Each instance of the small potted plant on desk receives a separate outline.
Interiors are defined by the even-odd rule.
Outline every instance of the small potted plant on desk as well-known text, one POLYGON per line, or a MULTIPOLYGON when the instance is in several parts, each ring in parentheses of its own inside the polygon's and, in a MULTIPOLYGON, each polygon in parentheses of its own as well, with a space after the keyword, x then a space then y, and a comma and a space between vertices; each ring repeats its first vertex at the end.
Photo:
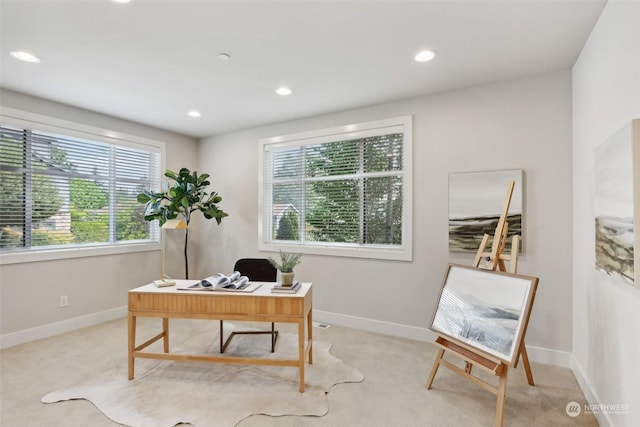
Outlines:
POLYGON ((293 268, 301 262, 300 257, 301 259, 302 254, 298 253, 287 253, 280 250, 280 263, 270 257, 268 258, 270 263, 277 269, 280 271, 282 286, 292 286, 293 284, 294 275, 293 268))

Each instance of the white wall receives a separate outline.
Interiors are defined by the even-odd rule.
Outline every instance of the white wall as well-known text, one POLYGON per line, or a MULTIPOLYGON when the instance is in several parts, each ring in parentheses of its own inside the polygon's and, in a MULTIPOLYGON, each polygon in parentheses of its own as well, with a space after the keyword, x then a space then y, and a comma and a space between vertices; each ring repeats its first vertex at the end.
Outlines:
POLYGON ((410 114, 414 116, 414 262, 401 262, 305 255, 296 272, 300 279, 314 281, 314 310, 325 321, 423 339, 432 338, 427 330, 447 262, 472 263, 472 255, 450 254, 448 250, 448 173, 455 172, 520 168, 525 170, 525 253, 521 258, 519 273, 539 276, 541 280, 527 338, 531 358, 568 366, 571 343, 571 94, 570 72, 563 71, 525 79, 510 81, 432 96, 422 97, 268 126, 207 138, 200 142, 198 168, 211 172, 213 186, 224 198, 222 206, 230 215, 219 228, 209 224, 200 243, 200 276, 231 269, 235 260, 241 257, 271 255, 257 251, 257 169, 258 139, 273 136, 410 114))
MULTIPOLYGON (((160 275, 160 251, 150 251, 130 254, 101 256, 5 265, 0 266, 0 333, 4 347, 126 315, 126 304, 127 290, 149 282, 160 275), (59 308, 59 298, 62 294, 68 296, 69 307, 59 308)), ((197 143, 194 139, 153 128, 3 89, 0 92, 0 104, 3 106, 145 138, 167 142, 167 168, 195 167, 197 143)), ((179 278, 183 276, 182 268, 167 270, 179 278)), ((169 246, 172 250, 181 250, 181 241, 169 246)))
POLYGON ((594 168, 594 149, 614 133, 635 118, 640 117, 640 2, 609 1, 573 69, 573 160, 574 164, 573 185, 574 254, 573 265, 574 284, 573 295, 574 312, 573 319, 573 369, 590 403, 629 405, 627 413, 617 414, 610 411, 596 413, 602 425, 640 426, 640 377, 636 366, 640 358, 640 290, 612 281, 594 269, 594 203, 593 190, 594 168))

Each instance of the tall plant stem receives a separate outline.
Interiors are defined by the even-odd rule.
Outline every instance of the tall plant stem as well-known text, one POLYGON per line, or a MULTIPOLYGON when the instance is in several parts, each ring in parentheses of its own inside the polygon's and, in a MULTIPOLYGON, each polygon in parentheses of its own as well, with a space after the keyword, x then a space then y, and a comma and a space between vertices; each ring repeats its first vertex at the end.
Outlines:
POLYGON ((185 231, 184 255, 185 265, 185 279, 189 279, 189 275, 188 256, 188 231, 189 233, 188 227, 185 231))

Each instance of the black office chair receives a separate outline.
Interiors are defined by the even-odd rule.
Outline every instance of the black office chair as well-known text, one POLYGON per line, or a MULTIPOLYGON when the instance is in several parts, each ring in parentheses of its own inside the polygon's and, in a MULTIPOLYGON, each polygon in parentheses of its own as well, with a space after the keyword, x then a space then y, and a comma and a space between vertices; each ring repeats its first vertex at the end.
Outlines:
MULTIPOLYGON (((268 259, 258 258, 243 258, 236 261, 234 271, 240 272, 242 276, 247 276, 250 281, 269 282, 276 282, 277 276, 277 269, 270 263, 268 259)), ((278 334, 272 321, 271 325, 271 331, 240 331, 232 332, 223 345, 223 320, 220 320, 220 352, 224 353, 233 336, 237 334, 271 334, 271 352, 275 352, 275 345, 278 334)))

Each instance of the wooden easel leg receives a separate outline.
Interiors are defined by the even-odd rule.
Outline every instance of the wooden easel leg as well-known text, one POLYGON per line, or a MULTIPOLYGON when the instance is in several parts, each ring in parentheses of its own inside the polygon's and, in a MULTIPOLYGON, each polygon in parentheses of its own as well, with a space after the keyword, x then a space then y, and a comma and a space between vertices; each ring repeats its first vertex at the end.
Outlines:
POLYGON ((517 267, 517 259, 519 250, 520 242, 520 235, 515 235, 512 239, 512 244, 510 258, 510 262, 508 272, 516 275, 517 267))
POLYGON ((523 339, 521 343, 520 350, 520 355, 522 359, 524 369, 526 374, 527 380, 529 385, 534 386, 536 386, 535 385, 530 365, 526 349, 526 346, 523 339))
POLYGON ((479 267, 482 261, 483 256, 486 256, 485 252, 490 236, 489 234, 484 234, 480 245, 473 263, 474 268, 475 267, 479 267))
POLYGON ((499 376, 499 384, 497 392, 496 416, 495 421, 495 427, 503 427, 503 422, 505 406, 506 397, 507 377, 508 370, 505 370, 503 375, 499 376))
POLYGON ((494 268, 494 270, 498 269, 500 271, 506 271, 506 266, 504 262, 503 254, 507 239, 508 233, 508 222, 505 221, 503 227, 502 231, 499 237, 499 245, 496 257, 497 264, 494 268))
POLYGON ((444 353, 444 349, 440 349, 435 360, 431 371, 429 377, 425 386, 427 389, 431 389, 431 387, 438 369, 440 362, 440 361, 443 357, 444 353))

